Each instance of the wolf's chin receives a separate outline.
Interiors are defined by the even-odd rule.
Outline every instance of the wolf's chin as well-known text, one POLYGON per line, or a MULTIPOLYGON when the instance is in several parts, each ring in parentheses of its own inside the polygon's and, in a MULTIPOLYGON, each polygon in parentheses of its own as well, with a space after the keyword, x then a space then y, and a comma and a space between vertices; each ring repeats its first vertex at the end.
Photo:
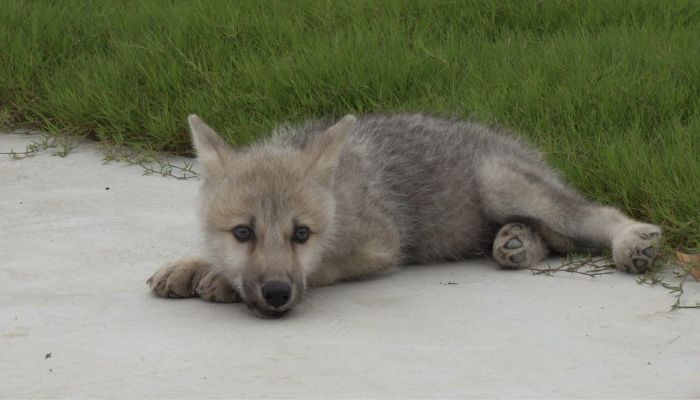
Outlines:
POLYGON ((289 310, 281 310, 283 311, 276 310, 272 310, 262 309, 254 307, 251 307, 258 317, 266 319, 274 319, 279 318, 283 316, 288 313, 289 310))

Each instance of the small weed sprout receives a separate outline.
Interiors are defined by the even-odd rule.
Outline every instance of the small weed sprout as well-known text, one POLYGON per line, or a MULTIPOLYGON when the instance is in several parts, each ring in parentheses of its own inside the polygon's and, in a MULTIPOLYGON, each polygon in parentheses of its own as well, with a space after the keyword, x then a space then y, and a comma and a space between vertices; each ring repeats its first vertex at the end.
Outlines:
POLYGON ((105 154, 104 163, 108 163, 113 161, 122 162, 131 165, 139 165, 144 171, 144 175, 159 175, 165 177, 171 177, 180 180, 185 180, 198 177, 198 173, 193 168, 193 162, 185 161, 180 165, 172 163, 170 156, 152 151, 134 151, 118 146, 107 146, 103 149, 105 154))
MULTIPOLYGON (((682 309, 700 309, 700 299, 695 300, 694 304, 689 304, 682 300, 685 293, 684 286, 691 275, 689 266, 685 266, 673 261, 667 261, 666 263, 637 277, 636 282, 641 285, 660 286, 668 290, 674 299, 674 303, 669 307, 671 311, 682 309)), ((563 263, 557 266, 535 267, 526 268, 534 275, 540 275, 551 276, 556 273, 563 272, 588 276, 594 278, 615 273, 616 268, 609 255, 593 256, 569 255, 563 263)))
POLYGON ((548 264, 546 268, 534 267, 526 268, 534 275, 543 275, 550 276, 555 273, 560 272, 564 272, 583 275, 593 278, 614 273, 616 269, 615 265, 611 262, 609 258, 604 256, 584 256, 568 255, 566 261, 558 266, 552 266, 548 264))
POLYGON ((700 308, 700 299, 695 300, 694 304, 688 304, 682 300, 685 293, 684 286, 689 277, 692 277, 690 270, 691 267, 674 262, 668 262, 666 266, 656 271, 650 271, 636 279, 639 284, 659 285, 668 290, 670 294, 674 296, 675 300, 671 306, 671 310, 686 309, 695 309, 700 308), (668 276, 663 276, 661 272, 670 272, 676 283, 668 283, 668 276))
POLYGON ((51 155, 62 157, 64 157, 70 153, 75 147, 74 142, 74 138, 67 136, 46 134, 41 136, 41 138, 33 141, 25 147, 25 151, 16 151, 12 149, 8 152, 0 152, 1 155, 7 155, 11 158, 17 160, 35 156, 39 153, 51 149, 58 149, 51 155))

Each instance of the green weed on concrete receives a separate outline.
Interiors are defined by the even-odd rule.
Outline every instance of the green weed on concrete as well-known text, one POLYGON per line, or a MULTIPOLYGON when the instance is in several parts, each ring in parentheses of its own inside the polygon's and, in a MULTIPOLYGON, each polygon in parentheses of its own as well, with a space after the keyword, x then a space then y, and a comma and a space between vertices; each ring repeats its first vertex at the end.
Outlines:
POLYGON ((0 114, 8 123, 29 125, 54 132, 70 131, 115 144, 126 144, 138 149, 190 153, 185 121, 187 113, 197 112, 239 146, 251 142, 282 121, 353 113, 419 111, 472 118, 511 129, 535 142, 576 187, 600 202, 617 205, 636 217, 664 225, 670 245, 700 247, 700 1, 395 1, 118 1, 36 1, 0 0, 0 114))

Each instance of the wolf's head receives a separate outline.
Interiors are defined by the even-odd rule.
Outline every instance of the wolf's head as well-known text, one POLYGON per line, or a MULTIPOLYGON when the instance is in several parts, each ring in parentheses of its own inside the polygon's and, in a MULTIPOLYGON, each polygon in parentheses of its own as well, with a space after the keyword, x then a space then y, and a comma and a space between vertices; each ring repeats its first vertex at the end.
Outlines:
POLYGON ((300 148, 262 145, 239 151, 233 149, 211 128, 196 115, 190 115, 188 119, 195 149, 203 170, 203 180, 201 192, 201 216, 212 262, 229 278, 244 302, 261 317, 279 317, 298 304, 304 291, 306 278, 319 264, 322 249, 332 235, 335 201, 333 193, 333 178, 348 132, 353 129, 356 118, 348 115, 300 148))

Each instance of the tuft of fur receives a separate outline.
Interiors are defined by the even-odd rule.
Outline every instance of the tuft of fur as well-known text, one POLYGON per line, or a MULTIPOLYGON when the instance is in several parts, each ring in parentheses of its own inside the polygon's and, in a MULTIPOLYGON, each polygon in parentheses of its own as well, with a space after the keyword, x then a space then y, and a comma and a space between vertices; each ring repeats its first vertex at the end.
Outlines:
MULTIPOLYGON (((403 264, 459 260, 480 255, 492 256, 502 267, 519 268, 533 266, 550 252, 612 249, 614 261, 621 270, 638 273, 653 265, 661 235, 661 228, 632 220, 618 210, 590 202, 566 184, 535 149, 514 136, 497 132, 478 123, 414 114, 364 116, 359 119, 349 115, 335 123, 312 120, 300 126, 282 125, 269 139, 245 149, 234 150, 197 116, 188 117, 195 147, 204 172, 201 193, 202 224, 208 245, 207 260, 182 262, 182 280, 202 279, 210 273, 192 273, 193 264, 216 272, 205 281, 210 293, 227 293, 219 298, 240 299, 261 315, 291 310, 300 300, 307 286, 320 286, 391 271, 403 264), (269 281, 286 281, 292 286, 290 302, 281 307, 272 307, 265 303, 260 287, 269 281), (231 232, 239 225, 251 226, 256 239, 245 243, 237 242, 231 232), (291 240, 297 226, 308 227, 312 235, 303 244, 291 240), (220 285, 235 291, 232 296, 220 285)), ((166 266, 149 281, 157 295, 168 296, 164 279, 173 279, 173 265, 166 266)), ((169 283, 173 287, 197 288, 199 282, 169 283)), ((198 295, 193 289, 176 295, 198 295)))

